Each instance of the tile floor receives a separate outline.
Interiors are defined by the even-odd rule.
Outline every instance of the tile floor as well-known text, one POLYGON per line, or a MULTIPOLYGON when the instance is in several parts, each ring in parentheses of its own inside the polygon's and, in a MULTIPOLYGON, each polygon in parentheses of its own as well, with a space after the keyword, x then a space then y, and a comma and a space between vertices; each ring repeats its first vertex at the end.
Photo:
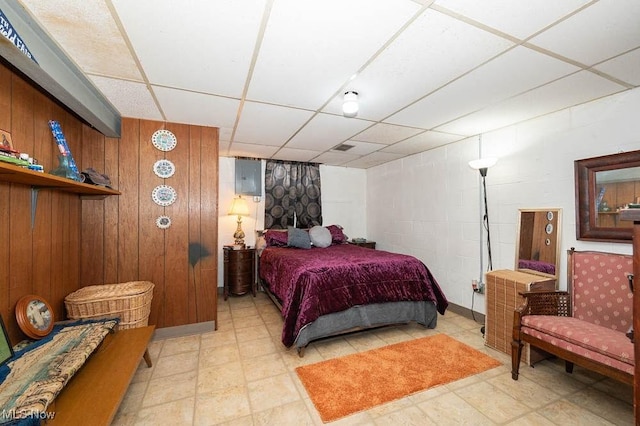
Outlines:
POLYGON ((436 333, 445 333, 502 361, 502 366, 457 382, 431 389, 336 421, 335 425, 577 425, 633 425, 633 388, 576 367, 572 375, 565 374, 563 362, 543 361, 532 368, 523 366, 518 382, 511 380, 510 360, 506 355, 485 346, 476 322, 450 312, 439 317, 437 329, 432 330, 413 324, 384 328, 312 343, 301 359, 294 350, 287 350, 280 342, 282 321, 276 308, 263 292, 256 296, 231 297, 226 301, 219 297, 218 331, 153 341, 149 349, 155 366, 148 368, 142 363, 124 399, 113 425, 319 425, 323 424, 294 370, 297 366, 436 333))

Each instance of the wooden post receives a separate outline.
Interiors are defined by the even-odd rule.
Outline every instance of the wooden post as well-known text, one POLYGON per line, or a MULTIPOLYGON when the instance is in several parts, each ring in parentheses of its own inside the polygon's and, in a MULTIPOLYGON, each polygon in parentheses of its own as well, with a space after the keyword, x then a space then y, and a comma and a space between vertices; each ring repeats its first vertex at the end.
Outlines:
POLYGON ((640 404, 638 403, 640 395, 640 363, 638 363, 640 352, 640 318, 640 224, 640 209, 626 209, 620 211, 620 220, 634 221, 633 232, 633 266, 634 282, 633 305, 633 328, 635 336, 634 351, 635 366, 634 375, 634 417, 636 425, 640 420, 640 404))

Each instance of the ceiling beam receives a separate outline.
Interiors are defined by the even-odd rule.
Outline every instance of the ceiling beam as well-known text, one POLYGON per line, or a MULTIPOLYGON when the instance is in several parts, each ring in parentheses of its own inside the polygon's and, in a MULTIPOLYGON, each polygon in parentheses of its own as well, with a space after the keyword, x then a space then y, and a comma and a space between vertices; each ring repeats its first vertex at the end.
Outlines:
POLYGON ((108 137, 120 138, 121 129, 121 115, 115 108, 45 32, 39 26, 25 9, 15 1, 7 0, 0 0, 0 9, 9 21, 37 62, 29 58, 5 37, 0 36, 0 55, 13 66, 101 133, 108 137))

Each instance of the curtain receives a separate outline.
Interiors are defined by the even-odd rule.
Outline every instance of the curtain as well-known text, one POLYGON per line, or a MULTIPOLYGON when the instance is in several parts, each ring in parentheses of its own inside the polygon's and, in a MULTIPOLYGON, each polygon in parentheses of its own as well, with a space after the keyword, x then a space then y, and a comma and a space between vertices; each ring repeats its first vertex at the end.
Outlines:
POLYGON ((299 228, 306 228, 322 224, 321 197, 320 171, 319 164, 276 161, 278 160, 267 160, 265 172, 265 229, 284 229, 295 224, 299 228))

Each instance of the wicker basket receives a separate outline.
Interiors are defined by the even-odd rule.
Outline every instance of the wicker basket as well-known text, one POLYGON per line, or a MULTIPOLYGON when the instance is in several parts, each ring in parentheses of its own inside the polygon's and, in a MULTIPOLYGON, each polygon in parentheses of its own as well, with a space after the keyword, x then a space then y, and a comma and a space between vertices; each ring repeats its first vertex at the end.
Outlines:
POLYGON ((97 285, 84 287, 68 295, 64 301, 68 318, 73 319, 83 319, 114 316, 120 317, 119 329, 126 329, 147 326, 152 301, 154 284, 148 281, 133 281, 131 282, 103 285, 97 285))

